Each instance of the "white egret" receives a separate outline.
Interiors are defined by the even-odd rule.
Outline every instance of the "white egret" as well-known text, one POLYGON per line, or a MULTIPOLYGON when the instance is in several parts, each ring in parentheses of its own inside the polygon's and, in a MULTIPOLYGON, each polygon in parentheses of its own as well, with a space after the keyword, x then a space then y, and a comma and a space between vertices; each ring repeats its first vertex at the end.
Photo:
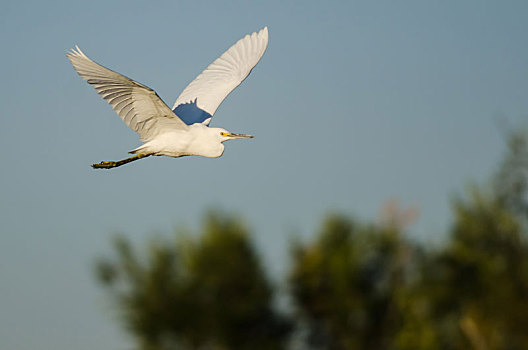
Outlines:
POLYGON ((175 157, 194 155, 208 157, 220 157, 224 151, 223 141, 254 137, 250 135, 233 133, 221 128, 211 128, 209 124, 213 115, 226 96, 245 79, 264 54, 268 41, 268 31, 266 27, 261 30, 245 36, 232 46, 211 64, 186 87, 176 101, 172 109, 165 104, 154 90, 131 79, 98 64, 87 57, 77 46, 66 55, 79 75, 96 89, 97 93, 107 101, 122 120, 133 130, 139 134, 141 140, 144 144, 130 152, 135 156, 118 161, 104 161, 92 165, 93 168, 113 168, 151 155, 175 157))

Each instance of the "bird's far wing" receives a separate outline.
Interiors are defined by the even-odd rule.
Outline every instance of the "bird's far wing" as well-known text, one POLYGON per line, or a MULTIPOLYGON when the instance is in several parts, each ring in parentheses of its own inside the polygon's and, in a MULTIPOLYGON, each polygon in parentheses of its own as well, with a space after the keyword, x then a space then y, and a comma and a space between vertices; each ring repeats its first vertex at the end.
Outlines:
POLYGON ((141 140, 147 141, 164 130, 172 128, 181 129, 188 129, 187 125, 179 119, 161 99, 154 90, 122 75, 98 64, 90 59, 77 47, 67 53, 67 57, 79 75, 96 89, 97 93, 103 97, 111 106, 118 115, 129 127, 140 135, 141 140))
POLYGON ((197 78, 188 85, 177 99, 173 107, 173 111, 177 115, 187 124, 202 123, 208 125, 213 115, 219 106, 229 93, 239 85, 250 73, 253 68, 259 61, 265 52, 268 42, 268 29, 266 27, 258 32, 255 32, 242 38, 205 69, 197 78))

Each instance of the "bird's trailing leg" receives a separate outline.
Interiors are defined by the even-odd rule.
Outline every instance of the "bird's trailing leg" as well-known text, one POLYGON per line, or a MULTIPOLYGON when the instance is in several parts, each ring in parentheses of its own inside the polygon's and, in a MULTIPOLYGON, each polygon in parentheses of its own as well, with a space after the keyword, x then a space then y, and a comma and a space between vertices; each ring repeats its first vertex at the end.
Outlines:
POLYGON ((109 169, 121 166, 130 162, 134 161, 150 156, 150 154, 138 154, 131 157, 122 160, 116 161, 101 161, 100 163, 96 164, 92 164, 93 169, 109 169))

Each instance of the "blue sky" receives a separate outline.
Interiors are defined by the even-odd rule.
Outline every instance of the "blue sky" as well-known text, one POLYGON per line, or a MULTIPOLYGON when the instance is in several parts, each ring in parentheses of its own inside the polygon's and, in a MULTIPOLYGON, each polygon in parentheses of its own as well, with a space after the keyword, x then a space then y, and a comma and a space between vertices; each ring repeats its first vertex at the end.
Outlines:
POLYGON ((120 231, 139 243, 156 233, 168 234, 176 227, 196 228, 207 209, 218 208, 241 215, 247 222, 270 270, 278 276, 287 268, 288 237, 293 231, 309 239, 325 213, 334 210, 373 220, 389 196, 420 209, 420 217, 411 234, 427 241, 438 241, 449 224, 449 200, 472 181, 486 181, 505 149, 496 119, 508 118, 514 126, 524 122, 528 114, 528 27, 526 2, 458 1, 360 1, 263 1, 131 1, 5 1, 0 4, 0 90, 1 100, 0 131, 0 349, 125 349, 132 343, 116 323, 117 314, 92 277, 93 259, 109 252, 109 236, 120 231), (268 25, 270 41, 266 54, 250 76, 219 108, 211 125, 257 136, 254 140, 230 141, 220 159, 190 158, 149 158, 109 171, 91 170, 90 163, 121 158, 140 144, 136 135, 129 130, 92 88, 77 76, 64 54, 77 43, 91 58, 152 88, 170 105, 196 75, 240 37, 268 25))

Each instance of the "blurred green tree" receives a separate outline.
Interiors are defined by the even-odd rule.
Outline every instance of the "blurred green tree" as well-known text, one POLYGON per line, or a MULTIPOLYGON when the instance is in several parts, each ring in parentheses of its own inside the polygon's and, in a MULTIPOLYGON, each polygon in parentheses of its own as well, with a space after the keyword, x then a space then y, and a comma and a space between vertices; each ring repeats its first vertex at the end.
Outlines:
POLYGON ((455 222, 451 232, 451 238, 447 246, 433 257, 424 269, 423 284, 429 291, 428 295, 435 308, 437 323, 437 332, 441 334, 443 349, 528 349, 528 262, 528 245, 522 227, 514 214, 502 202, 490 197, 475 189, 469 199, 455 201, 455 222))
POLYGON ((510 136, 506 156, 493 180, 490 191, 474 186, 465 198, 458 198, 453 203, 454 223, 450 231, 449 241, 443 249, 429 256, 423 267, 422 284, 431 303, 435 308, 436 329, 443 349, 528 349, 528 254, 528 245, 526 231, 527 208, 528 140, 526 131, 514 131, 510 136))
POLYGON ((249 240, 247 231, 236 219, 215 213, 207 217, 201 238, 196 240, 187 235, 180 235, 176 241, 158 239, 151 242, 147 256, 138 256, 127 239, 122 236, 116 237, 114 244, 116 256, 112 259, 100 259, 97 264, 98 279, 117 301, 127 328, 138 339, 141 349, 150 350, 181 349, 284 349, 292 327, 289 319, 274 309, 272 285, 266 277, 255 250, 249 240))
POLYGON ((316 241, 310 244, 295 244, 293 248, 293 266, 290 278, 290 286, 297 313, 307 330, 307 342, 310 347, 335 350, 348 349, 434 349, 434 334, 424 312, 420 308, 421 299, 411 299, 413 285, 417 271, 413 262, 419 250, 402 236, 402 227, 393 224, 399 220, 390 220, 388 225, 366 225, 342 216, 333 215, 328 217, 316 241))

